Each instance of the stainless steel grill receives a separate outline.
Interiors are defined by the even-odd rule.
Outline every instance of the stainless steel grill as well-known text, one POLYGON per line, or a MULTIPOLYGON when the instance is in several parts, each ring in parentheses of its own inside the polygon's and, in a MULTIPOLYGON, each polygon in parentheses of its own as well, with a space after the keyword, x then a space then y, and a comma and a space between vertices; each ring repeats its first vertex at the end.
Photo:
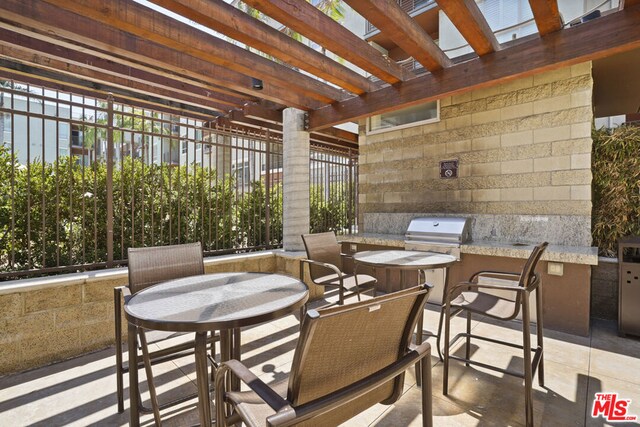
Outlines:
POLYGON ((422 218, 416 218, 411 221, 405 235, 405 250, 427 251, 450 254, 460 259, 460 245, 471 240, 470 226, 471 222, 471 218, 454 217, 424 217, 422 218))
MULTIPOLYGON (((413 219, 409 225, 405 235, 405 250, 425 251, 450 254, 460 260, 461 245, 471 240, 470 226, 472 218, 452 217, 425 217, 413 219)), ((433 285, 434 289, 430 294, 428 302, 438 304, 442 304, 446 271, 443 269, 423 270, 425 281, 433 285)))

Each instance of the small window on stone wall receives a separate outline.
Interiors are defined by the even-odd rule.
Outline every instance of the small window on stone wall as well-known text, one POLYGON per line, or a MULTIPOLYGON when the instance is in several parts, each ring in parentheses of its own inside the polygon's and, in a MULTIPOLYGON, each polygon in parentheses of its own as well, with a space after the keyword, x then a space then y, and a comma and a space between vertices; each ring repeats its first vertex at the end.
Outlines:
POLYGON ((439 121, 439 101, 433 101, 383 114, 373 116, 367 119, 367 134, 374 134, 394 130, 421 125, 439 121))

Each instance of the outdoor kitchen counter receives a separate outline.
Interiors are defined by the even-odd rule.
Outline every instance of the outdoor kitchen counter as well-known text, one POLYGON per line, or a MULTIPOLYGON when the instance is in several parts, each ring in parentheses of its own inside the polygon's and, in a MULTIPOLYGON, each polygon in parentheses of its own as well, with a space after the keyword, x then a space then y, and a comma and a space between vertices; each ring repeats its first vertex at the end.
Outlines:
MULTIPOLYGON (((480 241, 474 241, 461 245, 461 254, 468 254, 527 259, 531 253, 533 245, 510 242, 480 241)), ((575 264, 598 265, 597 247, 566 246, 554 245, 549 245, 546 251, 542 256, 542 260, 549 261, 575 264)), ((339 241, 356 243, 394 247, 404 247, 404 235, 380 234, 365 233, 358 234, 338 236, 339 241)))

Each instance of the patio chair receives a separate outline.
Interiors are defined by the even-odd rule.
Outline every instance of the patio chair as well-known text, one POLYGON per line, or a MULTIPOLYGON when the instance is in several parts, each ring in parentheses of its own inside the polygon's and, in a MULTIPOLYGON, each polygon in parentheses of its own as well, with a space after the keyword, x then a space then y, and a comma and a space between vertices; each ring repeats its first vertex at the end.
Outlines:
POLYGON ((311 280, 316 285, 338 288, 339 294, 339 305, 344 305, 345 291, 349 291, 346 297, 356 295, 360 301, 360 288, 373 288, 375 293, 376 278, 363 274, 348 274, 343 272, 343 259, 350 256, 341 252, 341 246, 338 242, 334 232, 315 233, 301 235, 307 254, 307 259, 301 260, 300 269, 300 280, 304 281, 304 265, 308 263, 311 280))
MULTIPOLYGON (((148 287, 168 280, 197 275, 204 274, 204 268, 201 243, 128 249, 128 267, 129 285, 114 288, 116 361, 118 412, 124 412, 123 375, 132 368, 123 363, 122 336, 122 301, 127 299, 132 295, 148 287)), ((144 412, 154 412, 154 417, 159 425, 159 410, 179 402, 175 401, 158 406, 151 368, 151 365, 181 357, 193 353, 194 347, 193 341, 183 343, 152 352, 148 351, 148 344, 154 343, 181 335, 179 332, 148 331, 138 329, 139 334, 138 341, 142 361, 138 368, 144 366, 150 393, 152 408, 143 407, 139 409, 144 412)), ((186 396, 178 401, 187 400, 191 396, 186 396)), ((212 343, 212 354, 214 349, 212 343)))
POLYGON ((217 426, 224 426, 242 421, 248 426, 336 426, 377 403, 391 405, 402 395, 405 370, 417 363, 422 365, 422 413, 424 426, 432 425, 430 344, 424 343, 416 347, 411 342, 417 319, 422 312, 430 287, 426 285, 413 288, 352 304, 309 310, 303 320, 289 378, 268 386, 236 359, 222 363, 216 374, 215 382, 217 426), (251 389, 244 392, 228 391, 233 374, 251 389))
POLYGON ((483 271, 473 274, 468 282, 462 282, 448 290, 445 296, 445 334, 443 388, 443 394, 448 395, 448 375, 450 359, 462 361, 468 366, 472 364, 524 379, 526 426, 533 426, 533 409, 532 382, 537 370, 539 386, 544 386, 542 289, 540 276, 535 271, 536 266, 549 243, 545 242, 536 246, 525 263, 521 273, 510 273, 491 271, 483 271), (523 349, 523 372, 504 369, 469 359, 471 338, 523 349), (509 321, 515 319, 522 310, 522 345, 477 335, 471 333, 471 314, 478 314, 501 321, 509 321), (460 313, 466 313, 467 319, 466 332, 458 334, 450 342, 450 318, 460 313), (531 349, 530 318, 530 293, 537 289, 535 297, 537 346, 531 349), (465 357, 460 357, 450 354, 450 348, 459 338, 466 338, 465 349, 465 357), (495 295, 486 291, 500 294, 495 295), (507 293, 513 298, 506 297, 507 293))

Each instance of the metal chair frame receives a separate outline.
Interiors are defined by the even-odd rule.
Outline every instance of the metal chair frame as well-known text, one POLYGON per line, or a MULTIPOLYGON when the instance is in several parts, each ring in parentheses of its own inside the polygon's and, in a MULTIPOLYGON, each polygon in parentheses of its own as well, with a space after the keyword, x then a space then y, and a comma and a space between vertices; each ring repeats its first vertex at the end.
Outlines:
POLYGON ((448 289, 445 295, 445 305, 444 309, 445 317, 443 395, 448 395, 448 384, 449 362, 452 359, 464 362, 466 366, 474 365, 524 379, 525 386, 525 414, 527 426, 533 426, 533 402, 532 389, 533 377, 537 374, 540 387, 544 385, 543 332, 542 291, 540 276, 534 271, 541 256, 548 244, 544 242, 534 248, 521 273, 511 273, 492 271, 480 271, 471 276, 468 282, 462 282, 448 289), (523 350, 524 368, 522 372, 501 368, 470 359, 470 346, 472 338, 523 350), (477 292, 484 289, 499 290, 515 293, 513 313, 505 317, 492 315, 478 309, 469 308, 456 304, 455 298, 465 291, 473 291, 477 292), (480 314, 497 320, 508 321, 515 319, 519 314, 522 309, 522 330, 523 338, 522 345, 496 339, 471 333, 471 319, 472 313, 480 314), (537 341, 535 349, 531 347, 529 294, 536 290, 536 333, 537 341), (460 333, 450 340, 450 319, 454 316, 466 311, 466 332, 460 333), (494 284, 482 284, 477 282, 480 277, 504 278, 519 282, 517 286, 513 286, 494 284), (450 354, 450 347, 461 338, 465 338, 465 357, 461 357, 450 354))
MULTIPOLYGON (((139 349, 134 350, 142 352, 137 369, 144 368, 150 394, 151 408, 144 406, 140 397, 139 411, 143 413, 153 413, 156 425, 162 425, 159 411, 194 398, 197 394, 184 396, 161 404, 158 403, 156 390, 151 366, 193 354, 194 350, 194 341, 187 342, 150 352, 148 348, 146 333, 142 328, 137 328, 139 349)), ((124 412, 124 375, 130 372, 131 367, 124 363, 122 331, 122 316, 123 304, 132 296, 131 287, 133 283, 130 275, 130 284, 114 288, 115 343, 116 355, 116 378, 118 413, 124 412)), ((202 251, 200 243, 166 246, 160 248, 169 249, 195 251, 196 246, 200 254, 200 260, 201 266, 196 274, 204 274, 204 265, 202 261, 202 251)), ((215 356, 215 342, 220 338, 216 335, 212 335, 209 340, 211 348, 211 357, 215 356)), ((157 248, 135 248, 134 251, 152 251, 157 248)), ((160 340, 168 339, 183 334, 175 333, 160 340)), ((168 273, 166 280, 177 278, 168 273)), ((215 365, 211 374, 212 380, 215 376, 215 365)), ((140 290, 155 283, 150 284, 143 284, 140 290)), ((131 257, 131 247, 128 253, 131 257)))
MULTIPOLYGON (((236 377, 252 390, 251 402, 258 398, 271 408, 274 414, 268 415, 265 422, 266 426, 321 425, 334 425, 337 419, 344 421, 355 414, 348 413, 333 414, 333 410, 342 411, 346 406, 354 404, 362 410, 376 403, 392 404, 402 395, 404 372, 415 363, 421 365, 423 426, 432 426, 431 363, 430 344, 426 342, 416 346, 411 345, 412 334, 431 287, 421 286, 357 303, 308 311, 303 321, 300 336, 294 357, 292 371, 289 377, 287 397, 285 398, 260 379, 236 359, 222 363, 217 372, 215 388, 216 396, 217 426, 224 426, 243 422, 250 426, 264 425, 260 419, 257 424, 253 422, 253 416, 236 408, 228 392, 232 376, 236 377), (312 379, 319 375, 330 381, 333 364, 320 361, 323 357, 316 355, 310 361, 311 349, 323 343, 313 341, 325 340, 334 335, 329 332, 332 328, 338 328, 340 323, 336 317, 343 317, 347 323, 353 319, 349 316, 358 310, 371 316, 384 305, 402 300, 410 303, 399 339, 400 345, 391 363, 382 367, 372 368, 373 372, 348 384, 336 383, 337 389, 318 397, 319 389, 309 390, 304 387, 317 386, 304 376, 308 373, 312 379), (390 388, 379 394, 368 394, 385 385, 390 388), (317 327, 321 321, 331 325, 322 329, 317 333, 317 327)), ((349 339, 326 343, 328 347, 346 345, 360 346, 363 340, 370 340, 372 345, 366 345, 375 353, 376 336, 365 333, 355 345, 349 339)), ((359 334, 354 330, 349 330, 348 334, 359 334)), ((348 354, 355 349, 350 348, 348 354)))

